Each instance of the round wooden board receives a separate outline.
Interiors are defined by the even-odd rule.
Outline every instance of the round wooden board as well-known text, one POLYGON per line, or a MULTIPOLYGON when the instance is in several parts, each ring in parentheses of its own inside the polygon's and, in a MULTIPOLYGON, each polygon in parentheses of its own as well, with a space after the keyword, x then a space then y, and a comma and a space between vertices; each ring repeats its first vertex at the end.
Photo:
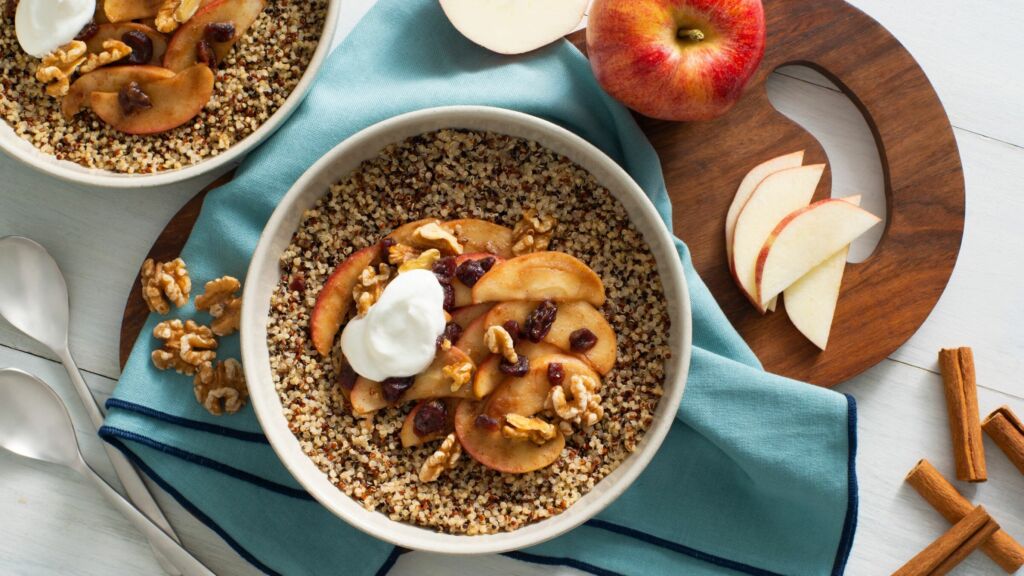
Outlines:
MULTIPOLYGON (((963 233, 965 204, 963 173, 956 144, 947 116, 927 77, 903 46, 880 24, 842 0, 765 0, 769 44, 763 63, 741 100, 729 114, 712 122, 674 123, 637 118, 659 153, 674 210, 673 231, 689 245, 695 266, 724 311, 770 372, 823 386, 833 386, 859 374, 888 356, 914 333, 932 310, 953 271, 963 233), (772 71, 787 64, 803 64, 817 69, 844 91, 864 114, 878 145, 885 177, 888 223, 878 247, 868 261, 847 266, 828 350, 820 352, 791 325, 782 309, 764 317, 755 311, 734 284, 727 266, 723 231, 725 216, 739 182, 753 166, 770 158, 804 148, 807 163, 828 162, 823 148, 812 135, 774 109, 768 99, 765 82, 772 71)), ((160 261, 176 256, 188 237, 201 205, 205 189, 172 219, 149 254, 160 261)), ((122 367, 147 315, 137 281, 126 306, 121 336, 122 367)), ((830 196, 831 176, 827 170, 814 198, 830 196)), ((583 32, 569 36, 576 45, 585 50, 583 32)))

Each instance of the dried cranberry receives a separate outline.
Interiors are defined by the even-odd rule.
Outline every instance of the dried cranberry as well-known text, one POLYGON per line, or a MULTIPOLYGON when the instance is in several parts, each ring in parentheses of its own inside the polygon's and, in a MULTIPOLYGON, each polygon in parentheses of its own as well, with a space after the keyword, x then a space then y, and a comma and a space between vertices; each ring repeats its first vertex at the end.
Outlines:
POLYGON ((209 42, 205 38, 197 43, 196 49, 197 61, 210 67, 214 69, 217 65, 217 59, 216 54, 209 42))
POLYGON ((235 25, 231 22, 217 22, 208 24, 204 31, 204 36, 208 41, 222 43, 232 40, 235 34, 235 25))
POLYGON ((569 337, 570 347, 573 352, 584 352, 593 348, 597 342, 597 336, 590 330, 586 328, 581 328, 572 332, 569 337))
POLYGON ((85 25, 81 31, 76 35, 75 40, 83 41, 87 41, 95 36, 99 32, 99 27, 94 21, 90 21, 89 23, 85 25))
POLYGON ((456 277, 467 286, 471 287, 475 285, 478 280, 483 276, 485 272, 479 260, 470 259, 463 262, 456 270, 456 277))
POLYGON ((302 272, 296 272, 292 277, 289 286, 289 290, 297 292, 304 292, 306 287, 304 275, 302 272))
POLYGON ((479 260, 478 261, 485 273, 489 271, 493 266, 496 262, 496 258, 492 256, 488 256, 479 260))
POLYGON ((461 326, 454 322, 448 322, 446 325, 442 334, 437 337, 437 344, 439 348, 446 339, 449 343, 453 344, 461 337, 463 330, 461 326))
POLYGON ((449 256, 440 259, 433 265, 432 270, 442 284, 450 284, 456 272, 455 258, 449 256))
POLYGON ((357 375, 353 368, 346 363, 342 368, 338 376, 338 383, 343 389, 351 391, 354 387, 357 379, 357 375))
POLYGON ((148 64, 152 58, 154 49, 152 39, 146 34, 137 30, 130 30, 122 35, 122 42, 130 47, 132 51, 124 60, 125 64, 135 65, 148 64))
POLYGON ((125 115, 130 115, 138 111, 152 108, 152 103, 148 97, 137 82, 131 81, 118 92, 118 101, 125 115))
POLYGON ((454 294, 454 290, 451 284, 442 284, 443 294, 444 292, 443 309, 446 311, 450 312, 455 309, 454 303, 455 299, 454 294))
POLYGON ((554 301, 546 300, 539 304, 535 310, 527 317, 525 329, 527 338, 534 343, 539 343, 549 332, 557 316, 557 305, 554 301))
POLYGON ((520 327, 519 322, 513 319, 514 320, 509 320, 503 323, 502 326, 511 337, 513 341, 513 344, 517 344, 521 336, 521 331, 520 327))
POLYGON ((529 360, 525 354, 518 354, 518 360, 515 364, 509 363, 504 357, 499 364, 499 370, 503 373, 516 377, 523 377, 529 372, 529 360))
POLYGON ((384 380, 381 384, 384 397, 390 403, 395 403, 405 391, 411 387, 414 381, 413 377, 405 377, 403 378, 389 378, 384 380))
POLYGON ((547 372, 547 376, 549 383, 555 386, 560 385, 564 382, 565 377, 565 373, 563 364, 556 362, 552 362, 548 364, 547 372))
POLYGON ((447 405, 439 400, 433 400, 423 405, 418 409, 413 421, 413 431, 418 436, 424 436, 440 432, 445 426, 447 422, 447 405))
POLYGON ((496 419, 486 414, 479 414, 475 420, 475 424, 477 427, 482 428, 493 431, 499 429, 499 421, 496 419))
POLYGON ((398 243, 394 239, 390 238, 384 238, 380 244, 380 257, 383 261, 388 262, 390 257, 389 252, 390 249, 398 243))

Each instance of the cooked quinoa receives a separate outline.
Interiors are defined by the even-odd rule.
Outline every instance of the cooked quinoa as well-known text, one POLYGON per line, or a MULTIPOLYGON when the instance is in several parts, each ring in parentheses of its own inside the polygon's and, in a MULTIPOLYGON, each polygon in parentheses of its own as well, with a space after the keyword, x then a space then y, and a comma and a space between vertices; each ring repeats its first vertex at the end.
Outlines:
POLYGON ((188 123, 168 132, 146 136, 129 135, 113 130, 86 108, 69 121, 61 114, 61 100, 45 95, 45 85, 34 78, 40 61, 23 52, 17 41, 13 18, 0 17, 0 114, 16 133, 44 153, 85 166, 123 173, 151 173, 185 167, 218 155, 256 130, 283 104, 303 75, 316 49, 325 22, 327 0, 269 0, 267 7, 218 67, 213 96, 202 112, 188 123))
POLYGON ((272 297, 268 334, 272 373, 291 429, 308 455, 341 491, 393 519, 456 534, 481 534, 514 530, 567 509, 628 457, 650 425, 662 391, 670 322, 661 282, 651 251, 617 200, 581 167, 531 141, 490 133, 444 130, 421 135, 391 146, 338 183, 306 215, 281 259, 281 277, 272 297), (441 441, 410 449, 402 448, 398 433, 412 404, 382 410, 370 419, 354 418, 344 398, 331 359, 320 358, 309 339, 308 322, 315 300, 332 269, 352 252, 375 243, 397 226, 421 218, 480 218, 513 227, 524 210, 534 208, 558 220, 550 249, 572 254, 591 266, 602 278, 609 298, 602 310, 618 335, 617 365, 603 380, 601 394, 606 415, 599 423, 568 438, 560 459, 549 467, 523 475, 502 474, 483 467, 466 454, 434 483, 419 481, 419 468, 441 441))

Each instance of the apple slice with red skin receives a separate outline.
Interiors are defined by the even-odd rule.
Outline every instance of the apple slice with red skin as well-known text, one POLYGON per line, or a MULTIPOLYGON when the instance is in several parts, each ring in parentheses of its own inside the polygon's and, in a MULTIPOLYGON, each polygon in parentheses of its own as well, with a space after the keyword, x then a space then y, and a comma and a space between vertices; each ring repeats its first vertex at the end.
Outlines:
POLYGON ((881 222, 880 218, 843 199, 829 198, 810 205, 787 216, 774 230, 764 244, 757 262, 757 299, 763 303, 773 298, 816 267, 849 245, 854 239, 881 222))
MULTIPOLYGON (((481 399, 492 393, 508 376, 500 370, 502 356, 493 354, 482 363, 478 367, 473 379, 473 391, 476 398, 481 399)), ((521 340, 516 346, 517 354, 529 357, 532 366, 537 358, 548 355, 561 353, 560 348, 544 342, 534 343, 527 340, 521 340)))
POLYGON ((380 247, 376 244, 353 253, 336 267, 319 293, 310 318, 311 337, 315 347, 322 357, 328 357, 336 336, 354 303, 352 294, 361 271, 379 261, 380 247))
POLYGON ((199 65, 182 71, 171 78, 151 82, 141 88, 152 102, 152 107, 127 114, 121 106, 118 92, 93 92, 90 96, 90 105, 96 115, 113 128, 124 133, 142 135, 161 133, 185 124, 201 112, 212 96, 214 84, 214 76, 208 67, 199 65))
POLYGON ((451 312, 451 321, 454 322, 464 329, 477 319, 483 316, 493 308, 494 304, 490 303, 484 303, 480 304, 472 305, 457 308, 451 312))
POLYGON ((198 10, 187 22, 177 29, 168 45, 164 60, 164 66, 174 71, 181 71, 198 63, 197 46, 200 41, 204 40, 206 28, 209 24, 231 22, 234 26, 235 32, 232 38, 225 42, 210 42, 219 63, 225 58, 239 39, 243 37, 248 29, 266 7, 266 0, 217 0, 198 10))
MULTIPOLYGON (((617 353, 617 339, 614 331, 601 312, 585 301, 559 303, 555 320, 543 341, 567 353, 583 357, 602 375, 607 374, 615 364, 617 353), (597 338, 595 345, 591 349, 581 352, 573 352, 570 343, 570 336, 573 332, 583 328, 589 329, 597 338)), ((495 325, 501 325, 510 320, 518 322, 522 330, 525 330, 527 317, 537 308, 537 303, 517 301, 501 303, 492 308, 485 318, 483 330, 495 325)))
POLYGON ((512 258, 513 233, 512 229, 489 221, 478 219, 459 219, 446 222, 442 226, 458 238, 463 247, 464 254, 475 253, 489 253, 504 259, 512 258))
POLYGON ((420 401, 407 416, 400 432, 400 439, 404 448, 414 447, 444 438, 454 430, 454 419, 456 406, 459 400, 454 398, 439 399, 445 406, 447 418, 447 422, 441 430, 421 436, 415 432, 415 419, 420 410, 434 400, 428 399, 420 401))
POLYGON ((503 302, 520 300, 533 301, 552 300, 560 302, 585 301, 599 307, 604 304, 606 298, 603 284, 599 276, 583 262, 568 254, 560 252, 537 252, 512 258, 493 266, 491 270, 477 282, 472 291, 473 302, 503 302))
MULTIPOLYGON (((452 347, 447 351, 438 353, 432 363, 423 371, 415 376, 412 386, 403 392, 396 402, 398 404, 424 399, 439 398, 472 398, 472 382, 463 386, 457 391, 452 391, 449 381, 442 371, 445 366, 466 361, 470 358, 458 348, 452 347)), ((356 413, 362 415, 374 412, 390 405, 384 395, 381 383, 359 376, 350 395, 351 402, 356 413)))
POLYGON ((730 264, 732 260, 733 242, 736 221, 751 195, 760 183, 771 174, 787 169, 800 167, 803 162, 805 151, 801 150, 796 152, 773 158, 756 166, 747 173, 738 188, 726 216, 725 233, 727 254, 730 264))
MULTIPOLYGON (((465 307, 473 305, 472 296, 472 289, 456 277, 454 277, 452 283, 454 298, 454 307, 465 307)), ((505 261, 503 258, 494 254, 477 252, 478 253, 465 253, 455 257, 455 263, 457 267, 470 260, 481 260, 487 258, 495 258, 495 264, 505 261)))
POLYGON ((99 25, 95 34, 85 42, 89 53, 97 54, 103 51, 103 42, 110 40, 122 41, 122 37, 127 33, 133 31, 140 32, 146 35, 152 43, 153 49, 151 59, 144 65, 160 66, 167 47, 167 40, 165 36, 147 25, 131 22, 121 22, 117 23, 108 23, 99 25))
POLYGON ((66 118, 71 118, 79 112, 82 108, 91 104, 91 96, 93 92, 111 92, 116 93, 132 81, 137 82, 145 90, 145 86, 157 80, 165 80, 175 77, 174 72, 158 66, 139 65, 141 66, 112 66, 102 67, 88 74, 82 75, 70 86, 68 94, 62 98, 62 112, 66 118))

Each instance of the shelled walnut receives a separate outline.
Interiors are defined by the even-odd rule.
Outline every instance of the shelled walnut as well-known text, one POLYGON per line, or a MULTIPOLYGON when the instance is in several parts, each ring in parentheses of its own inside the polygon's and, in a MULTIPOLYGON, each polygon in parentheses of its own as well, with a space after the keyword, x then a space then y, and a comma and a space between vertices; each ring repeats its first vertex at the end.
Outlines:
POLYGON ((491 353, 502 355, 509 364, 517 364, 519 361, 519 357, 514 347, 514 340, 510 333, 502 325, 494 325, 489 327, 485 333, 485 344, 491 353))
POLYGON ((538 445, 542 445, 555 437, 557 430, 555 426, 538 417, 527 417, 516 414, 508 414, 505 418, 506 425, 502 429, 502 435, 506 438, 518 440, 528 440, 533 442, 538 445))
POLYGON ((42 58, 42 62, 36 72, 36 79, 46 85, 46 94, 53 97, 61 97, 67 94, 70 88, 70 78, 86 60, 87 47, 85 42, 78 40, 74 40, 42 58))
POLYGON ((463 247, 455 235, 444 228, 436 222, 433 222, 419 227, 414 231, 413 236, 422 243, 438 249, 444 253, 451 255, 459 255, 463 253, 463 247))
POLYGON ((450 388, 452 392, 456 392, 472 380, 474 368, 473 362, 468 360, 443 366, 442 373, 450 383, 450 388))
POLYGON ((604 415, 604 410, 601 405, 602 397, 596 393, 600 383, 591 377, 580 375, 573 375, 568 383, 552 387, 545 404, 546 408, 554 411, 563 422, 590 427, 597 423, 604 415))
POLYGON ((461 456, 462 450, 461 446, 455 434, 452 433, 447 436, 438 450, 428 457, 421 468, 419 475, 419 479, 423 482, 432 482, 438 479, 445 470, 453 468, 461 456))
POLYGON ((155 26, 158 31, 165 34, 173 32, 178 28, 180 24, 188 21, 195 13, 201 4, 200 0, 164 0, 155 18, 155 26))
POLYGON ((227 359, 214 366, 208 363, 203 365, 196 374, 194 380, 194 392, 197 401, 213 415, 232 414, 243 408, 248 397, 248 392, 244 375, 241 364, 236 359, 227 359))
POLYGON ((441 257, 440 251, 436 249, 429 249, 416 256, 409 259, 400 264, 398 269, 399 273, 408 272, 406 271, 421 269, 429 270, 441 257))
POLYGON ((419 252, 411 246, 405 244, 397 243, 388 247, 387 254, 388 262, 392 265, 397 266, 418 256, 419 252))
POLYGON ((360 273, 356 285, 353 289, 353 297, 357 306, 357 312, 360 317, 364 316, 380 297, 391 275, 391 270, 387 264, 380 264, 376 269, 372 266, 368 266, 360 273))
POLYGON ((123 42, 115 39, 111 39, 103 42, 102 46, 103 51, 97 54, 89 54, 85 62, 81 66, 79 70, 80 74, 86 74, 98 68, 120 60, 128 56, 132 53, 132 48, 123 42))
POLYGON ((512 252, 517 256, 529 253, 547 250, 554 232, 554 228, 557 222, 553 217, 539 215, 538 211, 534 209, 527 209, 513 229, 513 241, 512 252))
POLYGON ((155 326, 153 332, 154 337, 164 342, 163 347, 154 351, 151 356, 154 365, 160 370, 171 368, 182 374, 193 375, 201 365, 215 361, 218 343, 210 328, 201 326, 190 320, 183 323, 179 318, 162 322, 155 326))
POLYGON ((242 298, 236 294, 241 288, 240 282, 232 276, 224 276, 218 279, 207 282, 204 287, 204 293, 196 298, 195 303, 196 309, 208 311, 214 319, 211 324, 212 332, 218 336, 227 336, 238 330, 241 316, 242 298))
POLYGON ((185 262, 180 257, 172 261, 157 263, 152 259, 148 259, 144 262, 141 273, 142 295, 150 311, 165 315, 171 310, 168 300, 177 307, 181 307, 187 304, 191 288, 191 282, 185 262))

